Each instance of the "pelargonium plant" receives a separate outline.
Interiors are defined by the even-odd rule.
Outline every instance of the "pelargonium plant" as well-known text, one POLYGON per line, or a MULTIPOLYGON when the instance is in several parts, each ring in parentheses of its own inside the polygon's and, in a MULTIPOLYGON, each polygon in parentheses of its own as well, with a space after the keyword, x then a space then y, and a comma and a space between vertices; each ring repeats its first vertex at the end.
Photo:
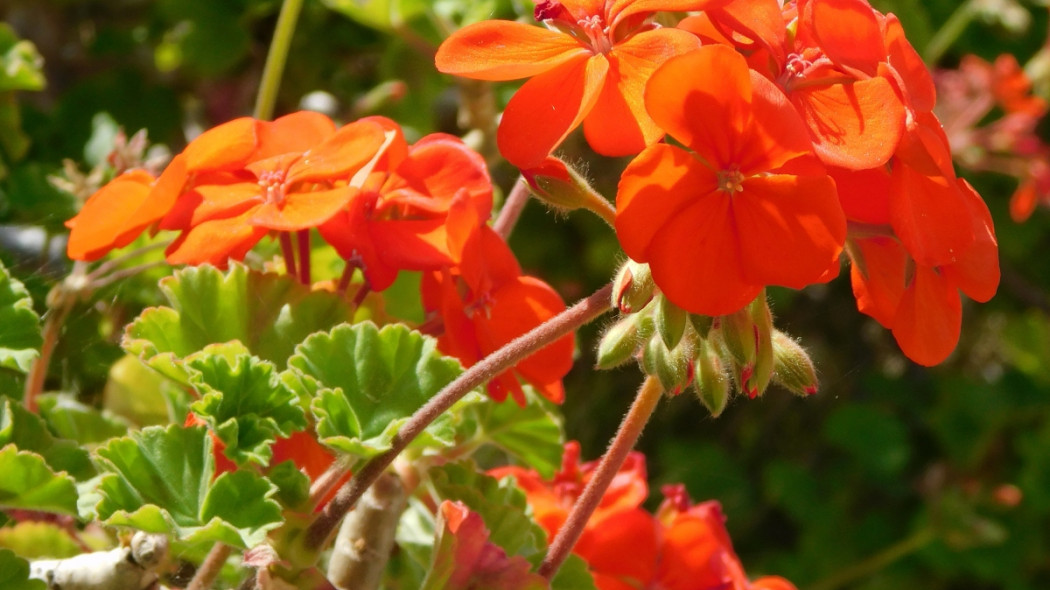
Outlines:
POLYGON ((789 590, 795 585, 775 575, 750 578, 733 548, 717 500, 694 503, 681 486, 665 486, 663 504, 650 513, 644 456, 631 450, 659 401, 691 389, 714 418, 737 396, 757 399, 773 383, 805 397, 818 389, 815 366, 801 343, 775 327, 766 288, 802 289, 849 275, 858 310, 891 331, 905 356, 924 366, 942 362, 960 340, 962 297, 989 301, 999 284, 997 245, 988 209, 973 188, 954 173, 951 148, 935 113, 935 83, 896 19, 859 0, 543 0, 534 4, 534 22, 483 20, 452 31, 435 53, 438 71, 483 82, 527 79, 491 127, 501 156, 521 173, 500 207, 487 159, 461 137, 438 133, 412 138, 397 121, 376 115, 345 122, 311 110, 274 115, 274 97, 302 1, 284 0, 254 113, 204 130, 164 164, 144 160, 141 136, 115 145, 107 176, 67 224, 73 273, 53 292, 42 334, 23 287, 5 274, 1 283, 13 301, 23 345, 0 349, 0 361, 26 373, 23 402, 5 401, 0 420, 2 507, 14 520, 59 522, 81 550, 72 558, 31 561, 0 551, 0 567, 18 587, 109 588, 183 587, 306 588, 789 590), (176 269, 158 285, 169 304, 147 309, 123 327, 122 346, 167 395, 168 416, 100 439, 89 450, 49 434, 42 417, 50 402, 42 392, 51 354, 71 304, 106 285, 160 264, 176 269), (558 210, 590 210, 614 230, 625 261, 608 285, 568 306, 550 284, 525 272, 506 240, 530 194, 558 210), (557 405, 569 395, 561 381, 576 363, 574 332, 614 311, 595 353, 598 371, 636 361, 641 374, 637 397, 603 456, 581 466, 579 445, 562 440, 557 405), (625 158, 614 200, 594 189, 581 167, 559 156, 560 145, 579 129, 597 154, 625 158), (130 268, 122 264, 161 248, 165 259, 130 268), (407 302, 422 311, 419 321, 401 320, 394 308, 407 302), (406 275, 418 277, 409 290, 392 288, 406 275), (338 261, 333 274, 317 260, 338 261))

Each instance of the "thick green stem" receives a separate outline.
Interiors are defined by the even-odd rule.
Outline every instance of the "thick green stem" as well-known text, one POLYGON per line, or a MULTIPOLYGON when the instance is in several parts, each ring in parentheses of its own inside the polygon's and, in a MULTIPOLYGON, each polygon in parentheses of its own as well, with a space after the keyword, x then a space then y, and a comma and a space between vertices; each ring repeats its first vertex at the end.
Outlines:
POLYGON ((584 531, 587 522, 600 503, 601 499, 633 448, 664 392, 659 380, 649 375, 640 388, 638 394, 595 472, 581 495, 577 500, 565 522, 558 531, 537 573, 551 581, 568 556, 584 531))
POLYGON ((921 529, 910 536, 876 554, 869 557, 858 563, 849 566, 810 586, 810 590, 834 590, 852 585, 856 581, 864 579, 884 569, 900 559, 922 549, 936 538, 932 530, 928 529, 921 529))
POLYGON ((284 0, 266 60, 254 109, 254 118, 262 120, 267 120, 273 117, 279 88, 296 25, 303 5, 303 0, 284 0))
POLYGON ((389 450, 372 458, 361 467, 326 506, 307 530, 305 542, 308 549, 316 551, 326 546, 344 516, 404 449, 430 424, 466 394, 540 349, 595 319, 610 309, 611 285, 608 285, 527 333, 520 336, 468 369, 438 393, 403 425, 393 439, 389 450))

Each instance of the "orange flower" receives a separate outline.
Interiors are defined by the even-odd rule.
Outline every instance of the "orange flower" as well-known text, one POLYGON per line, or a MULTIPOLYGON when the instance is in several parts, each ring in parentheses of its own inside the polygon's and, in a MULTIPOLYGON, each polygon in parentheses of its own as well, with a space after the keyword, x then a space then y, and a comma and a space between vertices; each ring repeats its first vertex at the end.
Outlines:
MULTIPOLYGON (((794 585, 780 577, 765 577, 750 583, 733 548, 719 504, 712 501, 692 506, 683 486, 665 486, 665 500, 654 516, 640 507, 647 495, 645 459, 641 453, 633 452, 618 472, 574 549, 588 564, 599 590, 631 590, 639 588, 654 590, 795 590, 794 585)), ((545 481, 535 471, 516 467, 499 468, 488 472, 495 477, 514 476, 526 496, 535 517, 548 533, 548 541, 553 538, 597 467, 596 462, 579 465, 579 443, 570 442, 565 445, 562 468, 551 481, 545 481)))
POLYGON ((319 226, 347 204, 358 190, 349 181, 354 174, 375 160, 388 138, 386 130, 374 121, 360 121, 346 125, 337 131, 330 119, 318 113, 300 112, 269 122, 245 118, 232 121, 208 131, 189 144, 183 153, 186 165, 184 182, 171 182, 177 202, 161 224, 162 229, 178 229, 184 231, 168 250, 168 262, 198 264, 208 262, 223 267, 228 258, 240 259, 260 239, 270 231, 297 231, 319 226))
POLYGON ((67 254, 71 259, 90 261, 103 257, 112 250, 126 246, 136 239, 141 232, 165 215, 166 209, 158 213, 150 196, 155 177, 143 170, 134 170, 124 173, 102 187, 91 196, 77 215, 64 224, 71 230, 67 246, 67 254))
POLYGON ((914 361, 925 366, 931 366, 941 362, 954 350, 959 338, 961 323, 961 306, 959 290, 978 302, 986 302, 993 296, 998 286, 999 272, 996 241, 990 213, 981 199, 965 181, 959 180, 958 185, 976 237, 974 243, 950 264, 927 265, 911 257, 903 245, 889 237, 873 237, 854 240, 851 253, 854 260, 850 275, 860 311, 871 316, 891 330, 903 352, 914 361))
POLYGON ((508 103, 498 130, 498 146, 506 159, 519 168, 534 168, 582 122, 587 140, 597 152, 612 156, 632 155, 660 138, 664 133, 647 114, 642 101, 644 87, 651 73, 668 58, 699 47, 699 40, 681 30, 657 27, 646 20, 655 11, 699 10, 724 4, 730 0, 546 0, 538 2, 533 16, 551 29, 543 29, 512 21, 486 21, 467 26, 453 34, 438 49, 435 65, 442 72, 478 79, 499 81, 531 77, 508 103))
POLYGON ((409 148, 392 120, 397 134, 384 159, 377 164, 347 206, 320 227, 321 235, 346 259, 351 260, 362 269, 371 289, 383 290, 393 282, 399 270, 435 270, 451 264, 445 222, 448 209, 456 195, 463 195, 481 218, 489 218, 492 204, 492 186, 484 160, 455 137, 442 134, 428 135, 409 148))
POLYGON ((834 185, 812 153, 804 125, 780 91, 765 78, 749 70, 743 57, 728 47, 714 45, 668 61, 653 76, 646 94, 646 107, 660 125, 692 151, 665 144, 651 146, 630 163, 621 178, 617 199, 616 231, 625 251, 634 260, 649 263, 656 283, 672 302, 694 313, 716 316, 734 312, 755 298, 765 285, 779 285, 798 288, 834 277, 845 234, 845 221, 834 185))

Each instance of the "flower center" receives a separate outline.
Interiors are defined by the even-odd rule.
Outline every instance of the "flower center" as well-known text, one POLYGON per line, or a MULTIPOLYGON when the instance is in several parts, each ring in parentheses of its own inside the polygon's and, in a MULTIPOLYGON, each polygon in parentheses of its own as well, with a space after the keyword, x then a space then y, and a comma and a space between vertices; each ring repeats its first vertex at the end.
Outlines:
POLYGON ((578 20, 577 25, 584 33, 590 42, 592 49, 595 53, 607 54, 613 49, 609 28, 605 26, 604 20, 598 15, 591 15, 591 16, 578 20))
POLYGON ((285 171, 281 170, 264 170, 258 174, 258 184, 263 191, 266 202, 273 203, 279 205, 283 204, 285 197, 285 171))
POLYGON ((722 170, 717 173, 718 186, 719 190, 731 194, 729 195, 742 191, 744 178, 743 174, 739 170, 733 169, 731 170, 722 170))

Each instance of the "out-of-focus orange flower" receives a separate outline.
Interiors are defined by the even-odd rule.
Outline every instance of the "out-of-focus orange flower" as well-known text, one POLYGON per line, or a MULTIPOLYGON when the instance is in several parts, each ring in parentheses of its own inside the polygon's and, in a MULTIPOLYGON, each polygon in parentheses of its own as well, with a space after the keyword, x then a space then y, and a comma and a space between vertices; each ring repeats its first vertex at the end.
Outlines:
MULTIPOLYGON (((504 241, 478 217, 478 212, 466 198, 458 197, 450 207, 446 225, 451 255, 456 264, 441 270, 424 274, 422 285, 423 308, 441 318, 444 330, 437 340, 443 352, 457 358, 466 366, 471 366, 506 344, 564 310, 565 306, 561 298, 549 285, 538 279, 522 275, 520 267, 504 241)), ((573 335, 567 335, 542 349, 491 380, 488 385, 488 393, 499 402, 511 394, 518 403, 524 405, 524 394, 516 375, 520 375, 548 399, 559 403, 565 398, 561 380, 571 367, 574 342, 573 335)))
POLYGON ((670 60, 654 73, 646 94, 646 105, 656 121, 691 151, 665 144, 650 146, 631 162, 621 177, 617 199, 616 229, 621 243, 631 259, 650 264, 655 281, 668 298, 683 309, 708 316, 732 313, 754 299, 765 285, 779 285, 798 288, 834 277, 845 236, 845 221, 833 183, 813 154, 803 123, 775 85, 748 69, 745 59, 729 47, 713 45, 670 60), (705 72, 704 79, 693 76, 693 72, 705 72), (717 85, 702 81, 710 79, 720 80, 717 85))
POLYGON ((548 26, 548 30, 513 21, 486 21, 470 25, 453 34, 438 48, 436 65, 441 72, 485 80, 508 80, 531 77, 507 104, 496 138, 504 158, 520 168, 532 168, 538 164, 574 129, 582 123, 587 140, 597 152, 612 156, 632 155, 660 138, 664 133, 647 114, 642 99, 645 84, 656 67, 669 58, 699 47, 699 40, 679 29, 659 28, 648 20, 654 11, 700 10, 725 4, 729 0, 545 0, 537 3, 534 17, 548 26))
POLYGON ((136 239, 142 231, 160 219, 166 211, 157 212, 151 207, 150 194, 155 178, 145 170, 131 170, 121 175, 102 187, 87 200, 79 213, 64 224, 71 230, 66 251, 71 259, 91 261, 102 257, 112 250, 126 246, 136 239))
MULTIPOLYGON (((795 590, 794 585, 780 577, 766 577, 750 583, 732 545, 719 504, 713 501, 692 505, 682 485, 664 487, 665 500, 654 516, 640 507, 648 493, 644 455, 634 452, 621 467, 574 549, 588 564, 599 590, 633 590, 641 587, 650 590, 795 590)), ((534 516, 552 539, 596 469, 597 462, 579 464, 579 444, 570 442, 565 445, 562 468, 551 481, 544 481, 535 471, 517 467, 499 468, 488 472, 495 477, 513 476, 524 491, 534 516)))

